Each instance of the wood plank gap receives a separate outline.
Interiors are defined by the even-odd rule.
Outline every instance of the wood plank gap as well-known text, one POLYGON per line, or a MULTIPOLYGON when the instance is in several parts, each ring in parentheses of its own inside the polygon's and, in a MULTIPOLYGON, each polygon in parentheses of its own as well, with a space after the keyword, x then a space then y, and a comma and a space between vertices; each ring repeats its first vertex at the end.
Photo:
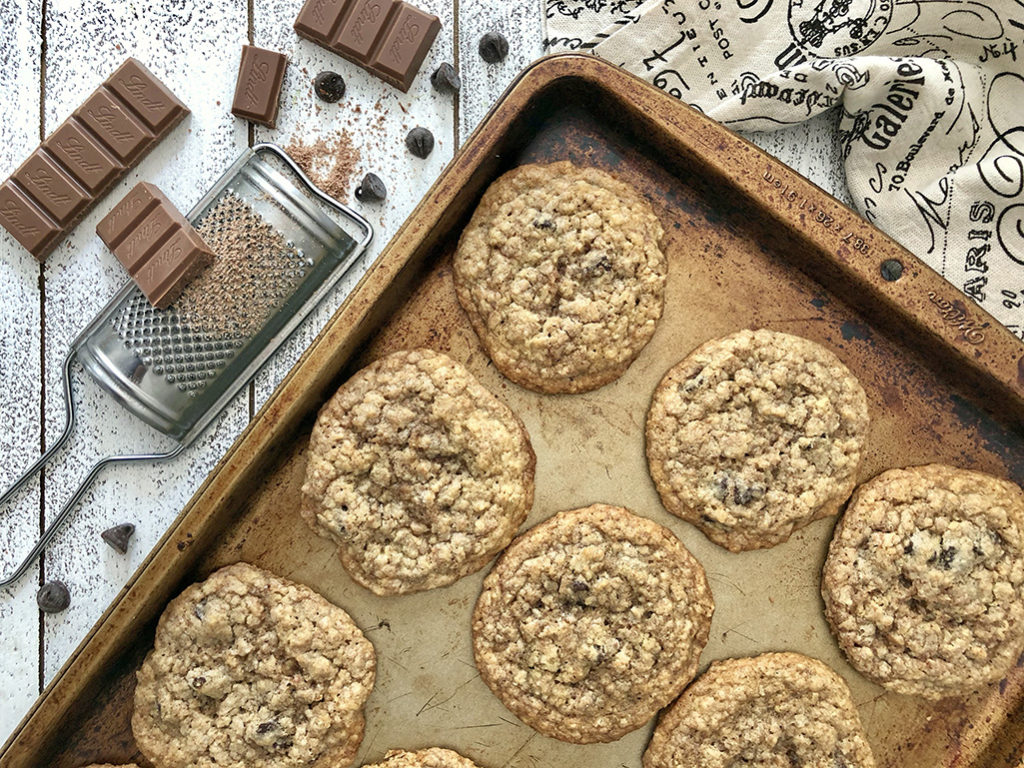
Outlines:
MULTIPOLYGON (((38 289, 40 305, 40 391, 39 410, 40 454, 45 453, 46 446, 46 292, 45 261, 39 263, 38 289)), ((46 139, 45 122, 47 56, 47 20, 48 0, 42 0, 40 10, 40 72, 39 131, 40 143, 46 139)), ((42 693, 45 686, 45 622, 44 613, 39 609, 37 628, 38 654, 37 684, 38 692, 42 693)), ((39 535, 42 536, 46 526, 45 467, 39 471, 39 535)), ((42 587, 46 578, 45 550, 39 557, 39 586, 42 587)))
MULTIPOLYGON (((453 66, 457 76, 461 78, 460 67, 460 47, 459 0, 453 0, 453 66)), ((459 150, 460 146, 459 125, 460 127, 460 108, 463 91, 461 87, 455 94, 453 116, 453 135, 454 141, 453 145, 455 153, 459 150)))

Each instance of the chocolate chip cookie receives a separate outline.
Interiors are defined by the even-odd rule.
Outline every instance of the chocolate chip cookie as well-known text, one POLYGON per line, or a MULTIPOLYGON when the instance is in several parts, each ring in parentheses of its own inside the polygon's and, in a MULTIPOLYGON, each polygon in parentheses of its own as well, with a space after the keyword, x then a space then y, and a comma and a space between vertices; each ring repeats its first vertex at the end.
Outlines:
POLYGON ((829 624, 851 664, 868 678, 893 691, 935 699, 966 694, 1003 676, 1024 649, 1024 494, 1014 483, 978 472, 937 464, 886 471, 858 488, 835 531, 823 572, 822 592, 829 624))
POLYGON ((510 545, 487 577, 473 614, 472 628, 475 660, 483 680, 508 709, 537 731, 567 742, 585 743, 613 741, 642 725, 677 695, 696 672, 699 657, 708 637, 714 603, 702 568, 670 530, 619 507, 598 504, 586 508, 561 512, 526 532, 510 545))
POLYGON ((596 168, 581 168, 565 161, 546 165, 524 165, 504 174, 488 188, 459 242, 453 264, 457 296, 490 358, 504 375, 521 386, 545 393, 576 393, 594 389, 619 378, 651 338, 663 308, 668 263, 659 245, 664 230, 649 204, 627 184, 596 168))
POLYGON ((418 349, 393 353, 353 375, 321 410, 312 433, 300 512, 315 530, 338 544, 340 560, 353 579, 380 595, 402 594, 446 585, 480 568, 510 542, 532 506, 535 459, 525 428, 515 414, 481 385, 463 366, 437 351, 418 349))
POLYGON ((704 343, 667 373, 655 391, 646 421, 646 446, 649 469, 666 510, 695 524, 714 542, 732 551, 769 547, 787 540, 794 530, 820 518, 836 514, 853 489, 869 421, 866 395, 857 380, 831 351, 804 338, 768 330, 746 330, 704 343))
POLYGON ((806 766, 837 768, 874 768, 875 762, 846 683, 822 662, 794 653, 769 653, 753 658, 739 658, 716 662, 681 695, 677 701, 662 714, 643 758, 643 768, 674 768, 681 766, 707 768, 806 766))
POLYGON ((434 747, 414 751, 398 750, 389 750, 381 762, 372 764, 364 764, 363 768, 479 768, 473 761, 449 749, 434 747))
POLYGON ((374 684, 375 658, 373 648, 345 611, 308 589, 243 562, 216 571, 206 581, 190 586, 167 606, 158 623, 154 646, 138 672, 132 728, 139 749, 151 762, 164 768, 343 768, 353 761, 364 730, 363 706, 374 684))

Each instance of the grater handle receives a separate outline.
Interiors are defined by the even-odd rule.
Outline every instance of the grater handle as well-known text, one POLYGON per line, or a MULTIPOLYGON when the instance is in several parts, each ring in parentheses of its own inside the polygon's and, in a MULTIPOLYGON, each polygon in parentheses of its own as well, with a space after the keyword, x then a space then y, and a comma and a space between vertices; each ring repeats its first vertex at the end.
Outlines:
POLYGON ((122 455, 105 457, 96 463, 68 501, 64 505, 56 517, 47 527, 40 538, 20 565, 10 574, 0 580, 0 590, 12 585, 25 573, 44 550, 103 468, 108 464, 141 461, 159 461, 174 458, 182 452, 185 446, 180 444, 168 452, 160 453, 122 455))
POLYGON ((65 358, 63 366, 63 390, 65 410, 65 427, 61 435, 0 497, 0 508, 4 505, 22 488, 49 462, 52 457, 67 441, 74 427, 76 411, 71 384, 71 365, 74 358, 74 349, 71 349, 65 358))
POLYGON ((288 167, 303 184, 311 194, 325 204, 337 211, 356 224, 362 232, 362 236, 358 243, 360 253, 368 246, 373 236, 373 228, 366 219, 348 206, 327 194, 312 182, 298 165, 282 148, 275 144, 267 142, 254 145, 252 151, 257 154, 265 152, 274 155, 288 167))

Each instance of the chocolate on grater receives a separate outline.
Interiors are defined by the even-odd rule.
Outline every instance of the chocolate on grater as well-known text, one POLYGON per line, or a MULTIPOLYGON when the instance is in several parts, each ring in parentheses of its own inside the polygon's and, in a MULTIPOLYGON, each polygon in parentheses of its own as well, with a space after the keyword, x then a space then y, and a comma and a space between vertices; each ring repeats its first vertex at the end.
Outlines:
MULTIPOLYGON (((0 590, 10 586, 25 574, 72 511, 100 470, 110 462, 159 461, 177 457, 211 422, 327 294, 370 242, 373 229, 363 217, 314 186, 285 151, 269 143, 246 149, 186 217, 217 254, 213 264, 189 284, 182 296, 165 310, 153 307, 134 282, 126 284, 76 338, 64 360, 65 431, 5 494, 19 489, 62 449, 73 430, 77 405, 72 378, 74 360, 116 401, 177 444, 166 451, 107 456, 97 462, 24 559, 10 574, 0 574, 0 590)), ((159 222, 158 230, 175 217, 172 209, 160 204, 160 191, 143 184, 115 209, 111 225, 100 228, 120 251, 149 219, 159 222)), ((154 272, 164 268, 158 257, 144 258, 150 247, 133 245, 126 259, 154 272)), ((187 230, 175 223, 170 234, 156 235, 156 240, 191 248, 187 230)))
POLYGON ((188 221, 156 186, 142 181, 97 225, 97 233, 126 269, 139 288, 154 307, 164 310, 179 297, 189 281, 213 261, 214 254, 188 221))
POLYGON ((129 58, 63 123, 58 127, 0 187, 0 223, 33 255, 41 262, 85 214, 189 112, 186 106, 137 60, 129 58))
POLYGON ((342 56, 403 91, 408 90, 441 26, 439 18, 401 0, 306 0, 293 26, 298 34, 342 56))
POLYGON ((236 116, 274 128, 279 110, 279 101, 288 59, 286 55, 277 52, 248 45, 243 45, 236 87, 231 111, 236 116))

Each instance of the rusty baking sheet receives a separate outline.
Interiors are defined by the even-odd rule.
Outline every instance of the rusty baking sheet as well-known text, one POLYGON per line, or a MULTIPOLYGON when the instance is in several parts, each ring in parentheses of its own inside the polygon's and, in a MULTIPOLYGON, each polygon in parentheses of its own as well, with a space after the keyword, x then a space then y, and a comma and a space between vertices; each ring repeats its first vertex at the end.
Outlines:
POLYGON ((933 704, 884 692, 847 666, 825 625, 818 576, 834 519, 817 521, 774 549, 732 555, 662 509, 645 467, 642 426, 649 399, 662 374, 701 341, 745 327, 766 327, 807 336, 833 349, 857 375, 868 393, 872 419, 861 481, 889 467, 941 460, 1024 481, 1024 347, 941 278, 821 190, 745 141, 640 81, 592 56, 564 55, 541 60, 519 77, 205 484, 16 731, 0 757, 2 766, 72 768, 89 763, 140 761, 129 727, 135 670, 151 644, 156 619, 171 596, 223 564, 243 559, 309 585, 351 613, 377 648, 379 671, 359 761, 376 760, 389 748, 441 745, 457 749, 484 766, 638 767, 652 724, 608 745, 573 746, 540 736, 508 713, 480 680, 472 660, 469 617, 484 573, 420 595, 377 599, 344 574, 329 543, 313 534, 296 513, 308 434, 319 406, 353 371, 390 350, 425 345, 454 355, 522 416, 538 456, 536 501, 528 526, 559 510, 599 501, 624 505, 673 529, 704 565, 718 606, 702 662, 788 648, 823 659, 848 680, 881 767, 1016 767, 1024 753, 1024 668, 1016 667, 1005 680, 969 698, 933 704), (665 226, 670 268, 665 316, 649 346, 620 380, 586 395, 542 396, 514 386, 494 372, 456 301, 450 270, 451 252, 483 189, 502 172, 521 163, 561 159, 607 168, 648 196, 665 226), (893 283, 881 278, 880 266, 890 258, 903 262, 903 276, 893 283))

